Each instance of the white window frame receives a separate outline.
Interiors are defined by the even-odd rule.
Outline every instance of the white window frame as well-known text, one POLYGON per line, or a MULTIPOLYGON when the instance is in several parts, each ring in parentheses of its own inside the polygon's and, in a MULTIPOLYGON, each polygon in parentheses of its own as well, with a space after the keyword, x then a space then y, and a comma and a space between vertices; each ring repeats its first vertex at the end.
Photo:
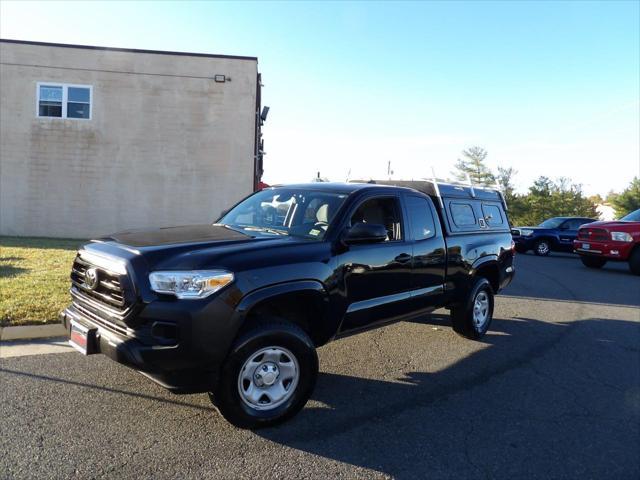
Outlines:
MULTIPOLYGON (((72 84, 56 82, 37 82, 36 89, 37 89, 36 96, 36 117, 41 119, 60 120, 66 119, 71 120, 88 121, 92 120, 93 112, 93 87, 90 85, 72 84), (39 113, 40 96, 41 86, 52 87, 62 87, 62 117, 42 116, 39 113), (87 118, 67 117, 68 89, 71 88, 85 88, 89 89, 89 117, 87 118)), ((82 102, 73 102, 77 104, 82 102)))

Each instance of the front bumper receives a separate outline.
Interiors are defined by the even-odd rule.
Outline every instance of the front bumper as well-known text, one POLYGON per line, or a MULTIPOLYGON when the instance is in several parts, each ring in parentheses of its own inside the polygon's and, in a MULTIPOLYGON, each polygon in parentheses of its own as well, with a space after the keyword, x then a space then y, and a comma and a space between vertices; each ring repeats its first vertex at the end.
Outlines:
POLYGON ((527 237, 521 236, 512 236, 513 240, 518 250, 532 250, 534 247, 534 242, 532 236, 527 237))
POLYGON ((60 314, 60 319, 70 336, 71 320, 88 328, 96 328, 96 350, 115 361, 139 372, 166 388, 177 393, 190 393, 211 391, 217 381, 219 369, 235 337, 237 327, 233 310, 226 303, 215 300, 206 304, 191 301, 153 302, 145 307, 132 324, 138 325, 122 333, 90 318, 72 304, 60 314), (168 345, 156 340, 152 334, 152 326, 169 320, 174 321, 178 328, 175 340, 168 345))
POLYGON ((630 253, 634 246, 633 242, 594 241, 586 240, 576 240, 573 242, 574 252, 582 255, 607 258, 609 260, 615 260, 626 261, 629 257, 630 253))

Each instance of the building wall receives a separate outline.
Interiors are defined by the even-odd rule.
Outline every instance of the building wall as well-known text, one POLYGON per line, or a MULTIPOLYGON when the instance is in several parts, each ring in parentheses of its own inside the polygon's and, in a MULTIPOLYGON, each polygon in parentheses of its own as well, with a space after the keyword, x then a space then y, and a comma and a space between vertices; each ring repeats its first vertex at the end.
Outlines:
POLYGON ((0 234, 87 238, 125 229, 212 222, 220 212, 253 190, 257 63, 255 59, 217 58, 22 44, 0 42, 0 234), (92 120, 83 120, 36 117, 37 82, 52 82, 93 85, 92 120), (217 73, 231 78, 224 83, 217 83, 212 79, 217 73))

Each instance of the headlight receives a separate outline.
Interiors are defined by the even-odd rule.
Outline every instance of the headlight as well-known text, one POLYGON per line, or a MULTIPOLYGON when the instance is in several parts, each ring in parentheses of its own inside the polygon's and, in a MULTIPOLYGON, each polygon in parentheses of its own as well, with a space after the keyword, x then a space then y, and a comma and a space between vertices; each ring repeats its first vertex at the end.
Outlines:
POLYGON ((234 277, 233 273, 222 270, 203 270, 199 271, 162 271, 152 272, 149 276, 149 280, 153 291, 160 293, 175 295, 178 299, 197 299, 204 298, 218 291, 233 281, 234 277))
POLYGON ((632 242, 633 240, 632 236, 629 233, 625 232, 611 232, 611 238, 613 241, 628 242, 632 242))
POLYGON ((521 235, 526 237, 529 236, 533 235, 534 231, 529 229, 521 229, 520 231, 521 235))

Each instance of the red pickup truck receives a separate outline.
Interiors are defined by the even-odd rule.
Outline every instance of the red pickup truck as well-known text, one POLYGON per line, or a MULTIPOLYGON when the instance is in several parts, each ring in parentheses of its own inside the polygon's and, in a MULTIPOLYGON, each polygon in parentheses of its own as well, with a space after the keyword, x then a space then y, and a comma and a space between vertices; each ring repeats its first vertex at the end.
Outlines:
POLYGON ((575 252, 579 254, 584 265, 590 268, 600 268, 610 261, 628 261, 630 270, 636 275, 640 275, 640 209, 639 209, 616 221, 590 223, 582 227, 578 231, 577 239, 573 242, 575 252))

